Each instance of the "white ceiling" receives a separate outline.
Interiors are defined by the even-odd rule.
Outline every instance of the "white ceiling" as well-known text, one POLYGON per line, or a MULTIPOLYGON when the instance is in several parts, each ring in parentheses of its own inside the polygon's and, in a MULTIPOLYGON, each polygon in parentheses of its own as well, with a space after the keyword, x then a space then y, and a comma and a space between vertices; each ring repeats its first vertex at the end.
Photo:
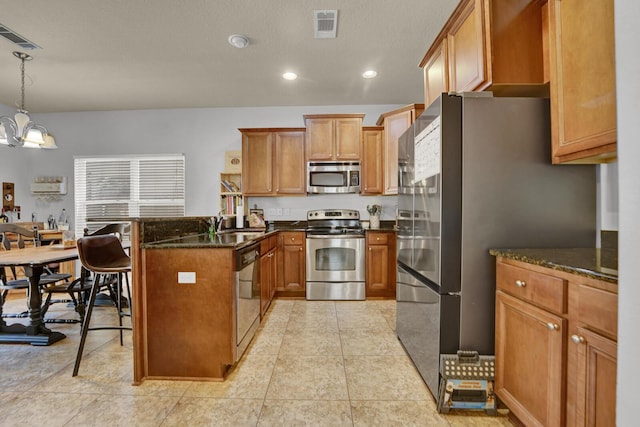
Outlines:
MULTIPOLYGON (((46 0, 0 0, 0 23, 43 48, 26 52, 35 58, 26 64, 26 109, 32 112, 55 112, 171 108, 320 105, 405 104, 423 101, 423 81, 419 63, 459 0, 46 0), (337 39, 313 39, 313 13, 314 9, 338 9, 337 39), (226 40, 232 33, 242 33, 250 39, 250 45, 242 50, 232 47, 226 40), (280 75, 289 69, 301 76, 295 81, 284 81, 280 75), (370 68, 377 70, 378 76, 371 80, 362 79, 362 72, 370 68)), ((18 106, 20 98, 20 62, 11 53, 20 47, 0 37, 0 104, 18 106)))

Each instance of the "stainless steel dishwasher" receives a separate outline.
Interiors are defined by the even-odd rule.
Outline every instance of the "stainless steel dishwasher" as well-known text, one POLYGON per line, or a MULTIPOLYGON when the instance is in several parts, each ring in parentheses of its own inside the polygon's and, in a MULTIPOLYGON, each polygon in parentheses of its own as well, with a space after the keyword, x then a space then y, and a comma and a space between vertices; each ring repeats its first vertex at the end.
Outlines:
POLYGON ((236 296, 236 342, 237 346, 236 361, 238 361, 246 349, 258 328, 260 321, 260 282, 259 243, 256 243, 236 250, 235 286, 236 296))

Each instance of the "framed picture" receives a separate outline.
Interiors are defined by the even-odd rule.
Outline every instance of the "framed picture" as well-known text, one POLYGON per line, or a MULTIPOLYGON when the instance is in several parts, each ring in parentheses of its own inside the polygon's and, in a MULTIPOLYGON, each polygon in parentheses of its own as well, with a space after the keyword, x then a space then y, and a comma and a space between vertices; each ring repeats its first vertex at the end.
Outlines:
POLYGON ((224 169, 225 173, 242 173, 242 151, 225 151, 225 162, 224 169))

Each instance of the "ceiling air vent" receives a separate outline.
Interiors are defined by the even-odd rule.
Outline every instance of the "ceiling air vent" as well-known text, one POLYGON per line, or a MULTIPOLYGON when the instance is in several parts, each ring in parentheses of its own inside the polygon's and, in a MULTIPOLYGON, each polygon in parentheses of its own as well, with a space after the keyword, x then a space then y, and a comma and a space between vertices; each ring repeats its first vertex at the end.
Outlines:
POLYGON ((337 22, 337 18, 338 10, 314 10, 314 37, 319 39, 328 38, 336 38, 337 22))
POLYGON ((26 50, 41 49, 38 45, 26 39, 7 27, 0 23, 0 37, 4 38, 26 50))

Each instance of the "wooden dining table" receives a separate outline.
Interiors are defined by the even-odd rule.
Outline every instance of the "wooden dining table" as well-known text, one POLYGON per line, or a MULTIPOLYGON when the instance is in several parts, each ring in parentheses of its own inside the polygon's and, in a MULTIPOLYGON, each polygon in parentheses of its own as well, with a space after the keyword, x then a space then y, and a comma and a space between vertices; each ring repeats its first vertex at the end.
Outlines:
MULTIPOLYGON (((0 343, 28 343, 32 345, 45 346, 50 345, 65 338, 64 334, 49 329, 45 326, 42 314, 42 297, 39 287, 39 281, 45 266, 49 264, 74 260, 78 259, 78 252, 76 247, 66 248, 61 245, 50 245, 46 246, 27 247, 23 249, 4 251, 0 251, 0 268, 13 266, 22 267, 29 281, 27 298, 29 325, 15 324, 9 325, 0 317, 0 343)), ((0 294, 0 316, 2 313, 2 298, 0 294)))

